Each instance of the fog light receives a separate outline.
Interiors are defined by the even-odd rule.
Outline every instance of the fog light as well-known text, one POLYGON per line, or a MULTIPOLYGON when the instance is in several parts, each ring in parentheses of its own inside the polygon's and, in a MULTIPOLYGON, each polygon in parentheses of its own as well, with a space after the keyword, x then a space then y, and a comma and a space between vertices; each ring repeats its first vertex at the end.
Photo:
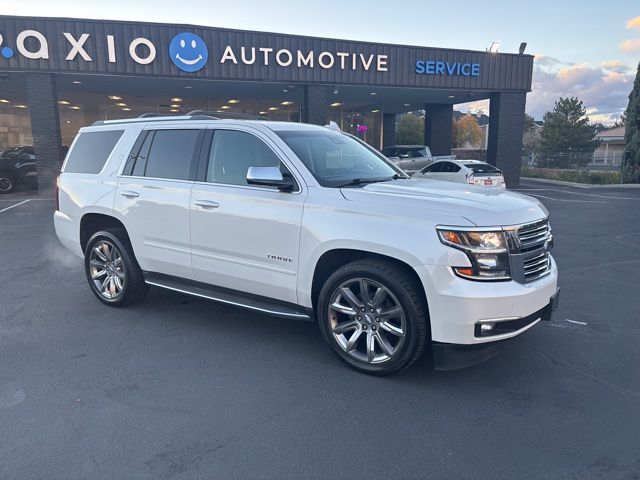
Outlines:
POLYGON ((486 323, 482 323, 480 326, 480 330, 481 334, 486 335, 490 334, 494 329, 496 323, 492 322, 488 322, 486 323))

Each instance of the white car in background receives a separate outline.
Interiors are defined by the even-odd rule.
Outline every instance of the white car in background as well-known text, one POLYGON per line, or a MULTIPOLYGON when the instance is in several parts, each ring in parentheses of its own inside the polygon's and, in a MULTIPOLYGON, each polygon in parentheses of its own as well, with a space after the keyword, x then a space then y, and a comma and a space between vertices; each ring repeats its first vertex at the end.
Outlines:
POLYGON ((497 188, 506 188, 502 172, 494 166, 482 161, 474 160, 441 160, 433 163, 425 167, 413 175, 414 178, 425 178, 437 180, 441 180, 478 186, 497 188))

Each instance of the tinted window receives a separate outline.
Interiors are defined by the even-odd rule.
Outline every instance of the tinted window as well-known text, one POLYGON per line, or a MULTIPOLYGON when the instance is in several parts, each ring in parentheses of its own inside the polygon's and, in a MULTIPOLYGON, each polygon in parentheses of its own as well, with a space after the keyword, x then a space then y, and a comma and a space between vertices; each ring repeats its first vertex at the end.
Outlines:
POLYGON ((461 167, 457 165, 450 162, 442 162, 443 166, 441 171, 445 173, 451 173, 459 171, 461 167))
POLYGON ((68 157, 64 172, 75 173, 79 173, 96 174, 100 172, 116 144, 124 132, 123 130, 108 130, 104 131, 82 133, 76 140, 75 144, 68 157))
POLYGON ((298 130, 294 131, 280 131, 276 132, 294 152, 316 179, 320 185, 327 187, 338 187, 354 180, 381 179, 391 179, 399 173, 374 150, 354 138, 344 134, 331 131, 298 130))
POLYGON ((398 149, 396 148, 387 147, 382 150, 382 154, 388 157, 397 157, 398 155, 398 149))
POLYGON ((146 162, 148 158, 151 144, 154 136, 154 132, 147 132, 144 142, 141 147, 137 154, 133 170, 132 169, 131 175, 136 176, 144 176, 145 174, 146 162))
POLYGON ((208 182, 236 185, 247 185, 246 177, 249 167, 280 167, 280 160, 276 155, 262 140, 251 134, 239 131, 225 130, 216 130, 213 135, 206 178, 208 182))
POLYGON ((437 162, 423 169, 423 173, 430 172, 430 173, 434 173, 441 172, 444 162, 437 162))
POLYGON ((501 172, 500 170, 489 164, 483 163, 472 163, 464 165, 468 168, 472 170, 474 174, 488 174, 486 175, 495 174, 500 174, 501 172))
MULTIPOLYGON (((198 146, 199 130, 190 130, 156 130, 150 144, 148 156, 144 175, 148 177, 187 180, 192 177, 191 173, 194 154, 196 147, 198 146)), ((140 153, 143 154, 144 145, 140 153)))

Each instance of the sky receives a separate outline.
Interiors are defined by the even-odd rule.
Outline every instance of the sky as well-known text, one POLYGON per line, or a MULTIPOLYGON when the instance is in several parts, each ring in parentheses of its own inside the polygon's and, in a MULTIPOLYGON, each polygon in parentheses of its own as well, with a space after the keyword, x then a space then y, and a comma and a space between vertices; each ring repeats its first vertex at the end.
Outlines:
MULTIPOLYGON (((500 42, 502 52, 516 52, 521 42, 528 42, 526 53, 535 54, 532 92, 527 96, 527 112, 539 120, 560 96, 575 96, 583 100, 592 122, 613 123, 625 109, 640 59, 640 0, 538 0, 534 1, 404 0, 313 0, 239 0, 235 1, 199 0, 157 0, 153 1, 115 0, 2 0, 1 14, 127 20, 200 25, 412 45, 484 50, 493 42, 500 42)), ((465 105, 461 109, 488 109, 485 103, 465 105)))

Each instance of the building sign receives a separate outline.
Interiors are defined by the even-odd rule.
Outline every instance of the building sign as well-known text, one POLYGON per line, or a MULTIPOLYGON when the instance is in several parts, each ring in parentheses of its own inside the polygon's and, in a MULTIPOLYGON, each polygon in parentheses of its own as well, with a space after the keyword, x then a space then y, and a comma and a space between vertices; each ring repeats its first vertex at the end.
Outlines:
POLYGON ((469 77, 476 77, 480 75, 480 63, 468 63, 426 60, 418 60, 415 64, 415 71, 417 74, 434 75, 462 76, 469 77))

